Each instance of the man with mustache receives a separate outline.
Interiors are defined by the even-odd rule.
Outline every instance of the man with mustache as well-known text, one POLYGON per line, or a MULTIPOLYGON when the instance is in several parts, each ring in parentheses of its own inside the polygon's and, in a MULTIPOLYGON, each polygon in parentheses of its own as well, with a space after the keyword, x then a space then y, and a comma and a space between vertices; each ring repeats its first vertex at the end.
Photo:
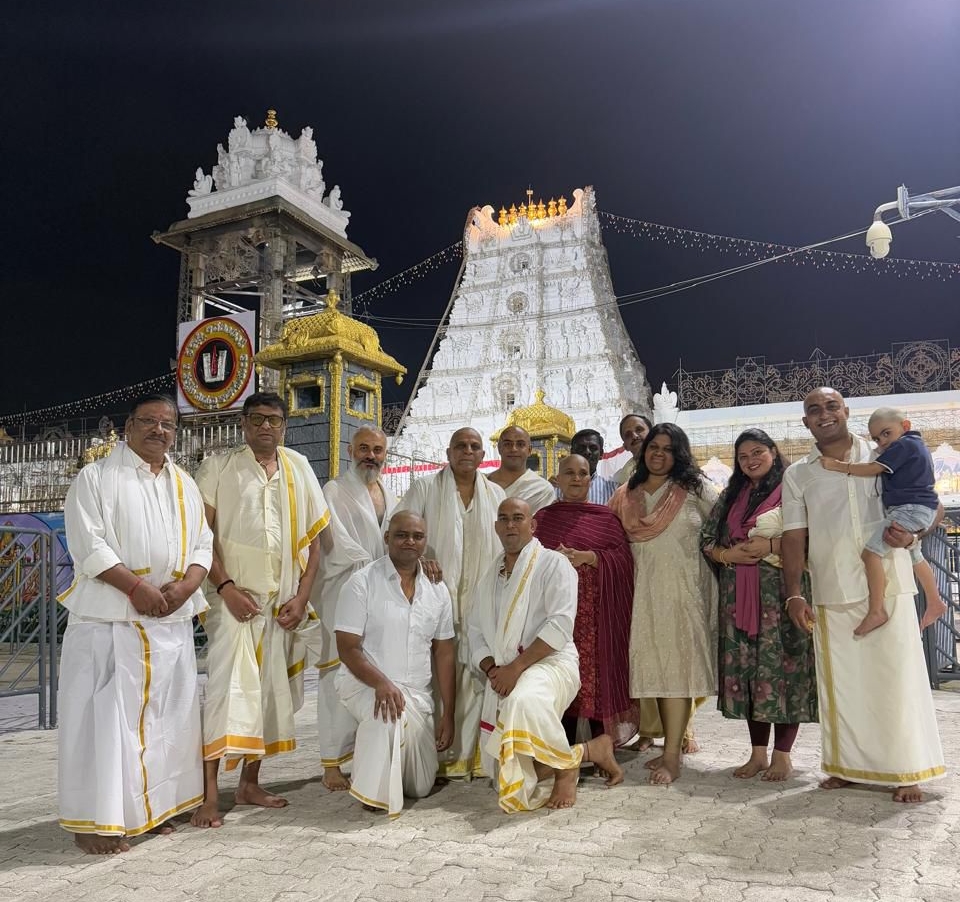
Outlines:
POLYGON ((242 763, 236 803, 275 808, 286 806, 287 800, 264 790, 258 780, 263 757, 296 749, 294 715, 303 703, 303 672, 306 661, 305 625, 318 622, 310 601, 321 557, 333 550, 331 516, 316 476, 305 456, 282 446, 288 414, 286 402, 276 393, 260 392, 245 399, 242 416, 243 447, 205 459, 196 476, 215 541, 209 576, 209 611, 203 624, 208 636, 208 678, 203 716, 204 801, 191 820, 196 827, 220 827, 223 819, 219 810, 217 781, 220 759, 226 758, 228 770, 242 763))
POLYGON ((604 505, 609 502, 618 486, 615 480, 605 478, 597 473, 597 467, 600 460, 603 456, 604 444, 602 436, 595 429, 582 429, 574 435, 571 441, 570 453, 579 455, 587 460, 590 470, 591 482, 586 501, 604 505))
POLYGON ((876 480, 857 478, 821 467, 820 456, 855 464, 869 461, 875 456, 868 442, 850 434, 847 424, 849 411, 839 391, 823 386, 805 396, 803 422, 817 442, 813 450, 784 473, 782 495, 783 526, 782 555, 787 611, 795 625, 812 631, 816 656, 822 744, 822 770, 829 776, 820 787, 838 790, 854 782, 895 786, 893 801, 914 803, 924 800, 918 784, 943 775, 945 767, 919 633, 910 556, 904 549, 918 538, 893 523, 883 537, 892 550, 884 559, 888 624, 859 638, 853 634, 868 610, 869 589, 860 557, 866 541, 885 516, 876 480), (807 542, 814 608, 802 594, 800 579, 805 563, 807 542))
POLYGON ((202 798, 201 735, 192 617, 208 608, 200 587, 211 561, 213 537, 203 517, 203 503, 195 482, 168 457, 177 433, 177 409, 172 398, 153 394, 134 401, 126 423, 124 439, 107 457, 83 468, 67 493, 64 508, 67 543, 76 567, 76 581, 58 599, 69 612, 60 665, 59 790, 60 826, 75 834, 76 845, 88 854, 114 854, 130 850, 127 839, 147 832, 172 833, 171 817, 198 804, 202 798))
POLYGON ((451 602, 446 586, 429 581, 420 563, 428 541, 424 518, 409 512, 397 512, 384 535, 387 553, 351 576, 342 589, 335 619, 336 644, 342 664, 337 670, 336 686, 357 732, 351 792, 365 807, 385 811, 394 818, 402 812, 404 796, 422 798, 432 790, 437 772, 438 754, 448 748, 454 737, 455 675, 455 650, 451 602), (435 682, 441 705, 435 706, 430 685, 435 682))
MULTIPOLYGON (((384 484, 380 477, 387 450, 387 440, 384 431, 371 427, 362 427, 355 432, 349 445, 350 465, 347 470, 325 485, 324 495, 331 510, 336 514, 347 533, 364 551, 368 561, 375 561, 386 555, 383 524, 390 519, 398 499, 384 484)), ((349 790, 350 782, 340 769, 353 755, 356 725, 341 701, 334 684, 340 661, 338 655, 329 654, 330 661, 321 661, 318 694, 318 719, 321 737, 321 763, 324 769, 322 783, 329 791, 349 790)), ((334 622, 339 591, 332 591, 332 586, 321 603, 321 620, 330 630, 334 622)))

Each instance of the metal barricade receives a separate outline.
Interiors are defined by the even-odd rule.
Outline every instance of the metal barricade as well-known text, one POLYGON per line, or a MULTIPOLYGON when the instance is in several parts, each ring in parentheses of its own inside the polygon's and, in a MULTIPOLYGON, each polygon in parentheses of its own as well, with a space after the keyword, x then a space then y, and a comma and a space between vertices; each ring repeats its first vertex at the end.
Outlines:
MULTIPOLYGON (((923 553, 935 574, 941 598, 947 605, 947 611, 930 627, 923 631, 923 645, 930 682, 933 688, 939 688, 942 681, 960 679, 960 662, 957 651, 960 634, 957 623, 960 616, 960 523, 956 512, 950 512, 939 528, 923 539, 923 553)), ((927 602, 921 589, 917 597, 918 614, 922 614, 927 602)))
POLYGON ((382 479, 387 488, 397 496, 402 498, 414 480, 436 472, 445 464, 414 455, 401 454, 391 450, 387 452, 382 474, 382 479))
POLYGON ((48 656, 50 605, 49 575, 50 547, 50 534, 42 530, 10 526, 0 529, 0 699, 36 695, 38 708, 38 724, 41 729, 51 724, 48 718, 48 693, 53 694, 48 672, 51 660, 48 656))

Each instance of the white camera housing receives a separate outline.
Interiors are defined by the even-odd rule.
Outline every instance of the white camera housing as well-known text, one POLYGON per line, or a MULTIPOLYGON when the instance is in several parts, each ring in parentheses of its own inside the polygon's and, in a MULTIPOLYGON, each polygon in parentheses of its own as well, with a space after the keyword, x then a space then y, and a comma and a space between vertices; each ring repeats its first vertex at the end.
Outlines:
POLYGON ((883 221, 878 219, 873 222, 867 231, 866 236, 866 243, 870 250, 871 256, 878 259, 884 258, 888 255, 892 238, 892 234, 890 229, 883 221))

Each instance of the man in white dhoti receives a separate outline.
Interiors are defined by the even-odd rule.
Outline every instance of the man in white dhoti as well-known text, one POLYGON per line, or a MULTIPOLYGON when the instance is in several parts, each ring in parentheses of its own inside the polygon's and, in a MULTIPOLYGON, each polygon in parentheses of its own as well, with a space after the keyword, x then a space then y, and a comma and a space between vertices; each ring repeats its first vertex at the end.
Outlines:
POLYGON ((169 819, 202 801, 201 734, 192 617, 207 608, 200 586, 211 562, 212 535, 204 519, 201 496, 193 480, 166 456, 176 435, 177 411, 173 399, 155 395, 136 400, 125 426, 125 436, 108 457, 83 468, 67 494, 64 509, 67 540, 77 576, 59 600, 70 612, 62 648, 59 688, 59 802, 61 827, 74 833, 76 844, 87 853, 110 854, 130 849, 125 839, 149 831, 170 832, 169 819))
POLYGON ((335 679, 340 697, 356 723, 356 742, 350 793, 366 806, 396 817, 402 812, 404 796, 419 798, 428 795, 437 776, 437 752, 447 749, 453 740, 456 694, 454 630, 449 592, 442 583, 432 584, 419 565, 427 543, 425 520, 414 513, 395 513, 386 532, 387 554, 353 575, 344 587, 337 610, 336 628, 337 646, 342 664, 335 679), (431 682, 434 676, 439 690, 442 710, 435 730, 431 682))
MULTIPOLYGON (((398 500, 379 478, 386 457, 387 443, 385 433, 371 427, 362 427, 355 432, 348 447, 351 463, 347 470, 324 487, 324 495, 329 506, 349 535, 363 549, 368 563, 386 555, 383 524, 390 517, 398 500)), ((324 655, 319 664, 318 707, 321 763, 324 769, 322 783, 329 791, 349 790, 350 782, 340 769, 353 757, 355 721, 342 703, 336 690, 335 681, 340 662, 333 640, 330 645, 331 654, 324 655)), ((335 585, 324 585, 320 605, 321 628, 332 635, 337 603, 344 578, 335 585)))
POLYGON ((820 786, 833 790, 855 782, 895 786, 894 801, 919 802, 924 798, 918 784, 944 775, 945 767, 925 664, 914 598, 915 591, 910 556, 902 549, 917 538, 893 525, 884 537, 893 550, 884 559, 888 624, 860 638, 853 631, 867 612, 869 592, 860 556, 866 541, 885 516, 876 482, 826 470, 819 463, 821 455, 853 463, 870 461, 875 455, 868 443, 848 433, 848 410, 841 395, 832 388, 819 388, 805 396, 803 421, 817 442, 811 454, 791 466, 784 475, 782 499, 783 521, 782 553, 787 610, 793 622, 814 632, 822 741, 822 768, 829 777, 820 786), (814 606, 801 594, 800 583, 807 540, 814 606))
POLYGON ((608 787, 622 782, 623 772, 615 758, 611 736, 603 734, 585 743, 570 746, 561 719, 580 688, 578 655, 572 637, 577 605, 578 576, 564 554, 544 548, 534 537, 535 525, 528 504, 518 499, 506 499, 499 507, 495 529, 504 550, 486 571, 477 585, 467 623, 472 664, 486 681, 480 734, 485 767, 497 784, 500 808, 509 813, 542 807, 563 808, 574 806, 580 763, 594 762, 605 774, 608 787))
POLYGON ((235 802, 281 808, 287 801, 264 790, 259 784, 261 758, 295 749, 294 713, 302 706, 306 644, 301 632, 318 618, 308 603, 320 561, 322 541, 328 551, 332 546, 327 528, 330 517, 319 483, 306 457, 281 446, 287 417, 286 403, 275 393, 256 393, 245 400, 242 418, 244 447, 205 459, 196 476, 215 541, 208 585, 210 609, 205 618, 208 677, 203 714, 205 799, 191 821, 197 826, 221 826, 217 782, 220 759, 226 758, 228 770, 243 762, 235 802))
POLYGON ((488 475, 488 479, 501 487, 507 498, 518 498, 528 503, 534 514, 554 501, 556 497, 555 489, 549 482, 527 467, 527 461, 530 456, 532 448, 529 434, 519 426, 510 426, 503 430, 497 442, 497 446, 501 461, 500 467, 488 475))
POLYGON ((478 745, 482 687, 470 666, 464 626, 468 612, 469 595, 482 573, 501 550, 494 528, 498 504, 504 499, 503 490, 480 474, 478 469, 484 455, 483 442, 478 432, 471 428, 462 428, 453 433, 447 452, 449 466, 438 473, 416 481, 397 505, 396 511, 411 510, 427 521, 428 539, 427 556, 438 560, 453 602, 454 624, 458 639, 456 725, 454 740, 440 764, 441 776, 465 779, 483 773, 478 745))

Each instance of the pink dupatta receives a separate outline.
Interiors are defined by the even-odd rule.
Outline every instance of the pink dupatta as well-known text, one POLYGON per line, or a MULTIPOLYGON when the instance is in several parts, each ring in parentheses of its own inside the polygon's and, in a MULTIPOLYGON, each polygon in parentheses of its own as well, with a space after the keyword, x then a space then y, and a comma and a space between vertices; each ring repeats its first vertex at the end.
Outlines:
MULTIPOLYGON (((758 635, 760 620, 760 578, 758 563, 748 564, 737 563, 735 567, 735 626, 752 638, 758 635)), ((781 505, 781 494, 782 488, 779 484, 760 505, 748 515, 747 510, 750 493, 750 484, 744 486, 729 509, 726 520, 731 546, 746 540, 750 529, 756 526, 757 519, 760 515, 781 505)))
POLYGON ((627 535, 631 542, 646 542, 660 535, 673 521, 685 502, 688 492, 676 483, 672 483, 655 505, 653 511, 648 513, 646 507, 646 494, 641 485, 630 491, 625 483, 616 490, 608 505, 619 518, 627 535))

